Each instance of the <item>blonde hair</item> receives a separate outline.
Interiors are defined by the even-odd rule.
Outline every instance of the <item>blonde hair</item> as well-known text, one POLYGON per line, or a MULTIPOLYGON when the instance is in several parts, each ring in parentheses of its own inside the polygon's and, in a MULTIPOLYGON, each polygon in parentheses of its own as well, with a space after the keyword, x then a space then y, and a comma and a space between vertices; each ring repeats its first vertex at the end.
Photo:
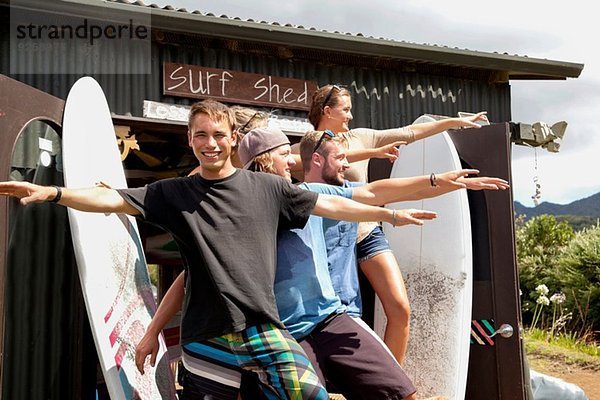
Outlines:
POLYGON ((271 153, 273 150, 266 152, 259 155, 254 158, 251 165, 249 169, 253 171, 259 172, 263 172, 273 174, 277 174, 277 172, 273 166, 273 159, 271 153))
POLYGON ((269 114, 266 112, 260 111, 247 107, 236 105, 230 107, 234 113, 236 122, 236 128, 238 131, 238 133, 245 134, 251 130, 257 128, 266 127, 268 123, 269 114))
MULTIPOLYGON (((300 155, 304 172, 306 173, 310 168, 310 166, 312 155, 315 151, 315 147, 323 135, 325 131, 308 131, 302 138, 300 142, 300 155)), ((334 142, 347 148, 348 144, 347 139, 343 136, 337 134, 333 137, 325 136, 322 141, 319 148, 319 153, 326 157, 328 156, 329 152, 324 144, 328 142, 334 142)))
POLYGON ((235 105, 230 107, 234 114, 235 118, 235 129, 237 133, 237 142, 233 149, 235 152, 245 135, 247 133, 251 130, 257 128, 266 127, 268 123, 269 114, 265 112, 256 110, 251 108, 238 105, 235 105))

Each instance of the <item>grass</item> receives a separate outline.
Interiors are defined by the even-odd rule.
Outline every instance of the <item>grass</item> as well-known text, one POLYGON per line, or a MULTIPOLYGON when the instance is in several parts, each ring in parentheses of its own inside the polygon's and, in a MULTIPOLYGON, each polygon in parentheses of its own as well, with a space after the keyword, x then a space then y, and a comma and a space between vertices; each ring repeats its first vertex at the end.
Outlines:
POLYGON ((575 366, 596 371, 600 371, 600 346, 596 343, 588 343, 584 339, 576 337, 572 334, 560 334, 552 336, 548 331, 537 329, 526 329, 524 336, 525 347, 528 355, 538 356, 558 361, 567 365, 575 366))

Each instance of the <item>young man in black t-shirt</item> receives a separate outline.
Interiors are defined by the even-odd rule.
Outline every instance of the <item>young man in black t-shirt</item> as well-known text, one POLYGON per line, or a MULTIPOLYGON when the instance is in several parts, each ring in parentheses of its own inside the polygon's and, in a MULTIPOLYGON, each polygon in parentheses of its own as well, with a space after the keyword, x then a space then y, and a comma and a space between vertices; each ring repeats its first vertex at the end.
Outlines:
MULTIPOLYGON (((273 294, 277 230, 303 227, 311 213, 325 217, 358 221, 381 221, 394 222, 394 211, 385 208, 365 206, 344 198, 317 194, 297 188, 281 177, 235 169, 231 163, 231 149, 236 143, 233 114, 227 107, 217 102, 208 100, 195 104, 191 109, 188 135, 189 143, 201 165, 200 173, 190 177, 162 180, 141 188, 115 190, 105 187, 74 189, 40 186, 25 182, 0 182, 0 195, 19 197, 23 205, 33 202, 51 201, 83 211, 124 213, 137 216, 162 227, 173 235, 185 260, 187 276, 182 323, 181 341, 185 352, 186 346, 206 355, 206 363, 214 365, 211 376, 201 376, 183 391, 189 397, 211 394, 216 398, 236 398, 238 381, 228 381, 232 371, 249 370, 256 372, 261 380, 263 391, 281 398, 328 399, 327 394, 301 349, 283 327, 278 316, 273 294), (224 385, 230 390, 222 391, 224 385)), ((161 326, 162 321, 156 321, 156 326, 161 326)))

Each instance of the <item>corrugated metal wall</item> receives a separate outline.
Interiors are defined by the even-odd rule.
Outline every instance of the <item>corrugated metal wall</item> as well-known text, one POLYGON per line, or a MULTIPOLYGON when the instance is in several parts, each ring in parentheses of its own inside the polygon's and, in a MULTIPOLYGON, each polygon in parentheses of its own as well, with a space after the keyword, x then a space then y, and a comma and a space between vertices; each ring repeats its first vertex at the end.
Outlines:
MULTIPOLYGON (((99 81, 105 92, 112 112, 124 115, 142 116, 142 100, 149 100, 190 105, 194 100, 162 96, 162 62, 172 62, 317 81, 320 86, 329 83, 343 84, 353 89, 354 126, 369 126, 375 128, 387 128, 408 124, 424 113, 454 116, 459 111, 474 112, 487 109, 491 121, 496 122, 510 121, 510 88, 508 83, 490 84, 485 79, 486 75, 474 70, 472 76, 459 67, 456 75, 470 78, 451 78, 443 75, 442 68, 438 75, 402 71, 397 69, 371 68, 363 62, 359 67, 351 65, 352 58, 338 55, 330 58, 325 51, 319 61, 303 61, 304 52, 300 49, 285 49, 287 53, 279 48, 263 44, 243 43, 231 40, 220 40, 160 32, 161 43, 154 41, 152 45, 151 74, 128 75, 120 74, 91 74, 99 81)), ((43 75, 11 74, 9 60, 8 15, 4 12, 0 19, 1 23, 0 58, 0 72, 65 100, 70 87, 83 73, 60 75, 43 75)), ((83 64, 74 57, 78 49, 74 47, 60 54, 59 59, 45 61, 66 71, 83 71, 83 64)), ((133 72, 137 69, 146 53, 134 51, 128 54, 128 59, 112 61, 126 64, 133 72)), ((31 59, 23 59, 17 70, 22 72, 35 68, 29 63, 40 62, 31 59)), ((303 112, 281 111, 283 115, 306 116, 303 112)), ((385 60, 373 60, 373 65, 386 66, 385 60)))
MULTIPOLYGON (((153 44, 152 75, 94 75, 105 91, 112 113, 126 115, 141 116, 143 100, 149 100, 181 104, 191 104, 194 100, 162 96, 162 62, 172 62, 317 81, 319 85, 334 83, 346 85, 353 93, 354 126, 368 126, 379 129, 409 124, 423 113, 456 116, 458 111, 475 112, 486 109, 492 122, 510 121, 510 88, 508 84, 490 84, 478 81, 412 73, 349 67, 301 61, 289 61, 268 57, 236 53, 222 49, 198 48, 185 48, 153 44)), ((7 60, 3 59, 0 65, 0 72, 65 100, 71 86, 81 75, 34 75, 10 74, 7 60)), ((307 113, 283 110, 281 114, 305 117, 307 113)), ((7 41, 3 39, 1 51, 6 54, 7 41)))

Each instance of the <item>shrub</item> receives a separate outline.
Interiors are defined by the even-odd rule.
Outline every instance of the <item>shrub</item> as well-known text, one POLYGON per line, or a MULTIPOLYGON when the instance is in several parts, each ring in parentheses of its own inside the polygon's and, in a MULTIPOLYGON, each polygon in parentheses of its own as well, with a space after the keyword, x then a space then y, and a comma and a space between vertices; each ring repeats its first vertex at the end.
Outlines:
POLYGON ((564 291, 572 293, 571 300, 567 299, 566 305, 574 311, 574 321, 582 331, 588 328, 594 331, 600 330, 600 227, 586 228, 578 233, 561 254, 557 261, 558 267, 558 273, 561 279, 564 291))
POLYGON ((526 222, 521 218, 517 218, 516 223, 517 228, 516 232, 517 256, 520 278, 520 285, 522 294, 523 316, 525 321, 531 323, 534 311, 537 310, 536 323, 540 326, 544 326, 544 320, 550 318, 552 310, 547 307, 540 309, 538 301, 539 293, 535 290, 541 284, 545 285, 550 293, 556 293, 562 291, 563 287, 562 278, 558 270, 558 260, 561 253, 575 236, 573 229, 565 222, 557 222, 553 215, 541 215, 526 222))

